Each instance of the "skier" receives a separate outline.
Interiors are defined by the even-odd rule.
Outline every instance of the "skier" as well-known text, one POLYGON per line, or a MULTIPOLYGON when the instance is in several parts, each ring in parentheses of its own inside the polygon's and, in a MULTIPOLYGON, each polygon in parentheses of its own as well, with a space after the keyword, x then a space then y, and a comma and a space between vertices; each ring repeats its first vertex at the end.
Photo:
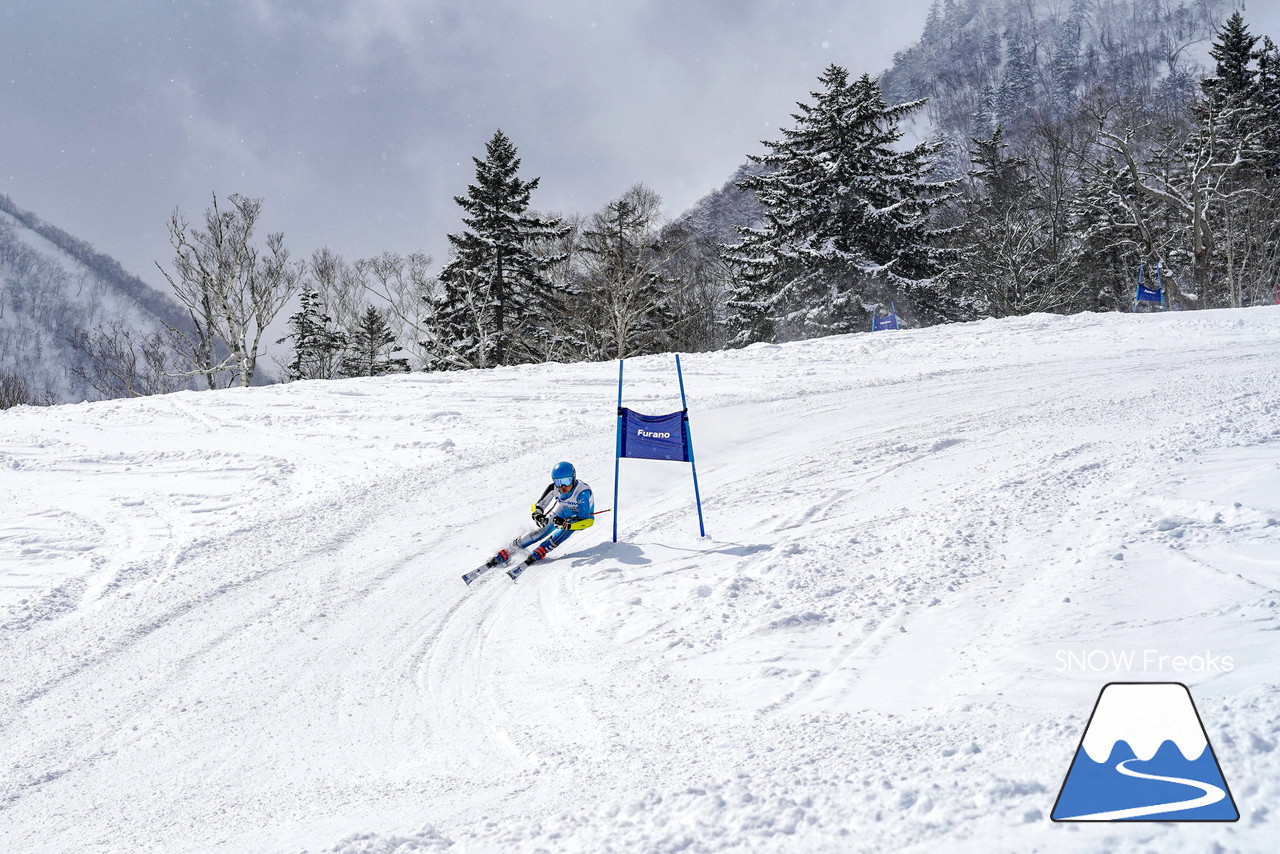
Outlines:
POLYGON ((552 550, 567 540, 573 532, 591 527, 594 523, 594 507, 591 489, 587 483, 577 479, 575 468, 571 463, 563 461, 556 464, 551 471, 552 481, 531 508, 535 529, 513 540, 510 549, 501 549, 485 566, 507 566, 511 558, 511 549, 526 549, 545 537, 542 543, 531 551, 521 566, 509 571, 513 578, 529 566, 543 559, 552 550))

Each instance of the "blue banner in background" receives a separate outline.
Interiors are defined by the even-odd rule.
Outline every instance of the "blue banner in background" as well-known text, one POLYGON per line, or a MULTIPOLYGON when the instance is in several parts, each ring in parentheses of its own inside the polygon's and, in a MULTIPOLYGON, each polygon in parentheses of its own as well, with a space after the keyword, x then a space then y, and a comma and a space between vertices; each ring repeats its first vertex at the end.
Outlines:
POLYGON ((1137 290, 1135 301, 1140 302, 1144 301, 1148 302, 1163 303, 1162 290, 1153 290, 1139 283, 1137 290))
POLYGON ((1140 266, 1137 285, 1133 302, 1133 312, 1137 311, 1139 303, 1144 302, 1156 303, 1160 305, 1162 312, 1166 307, 1163 288, 1161 267, 1157 265, 1156 270, 1157 287, 1153 289, 1143 284, 1145 264, 1140 266))
POLYGON ((645 415, 620 407, 621 428, 620 457, 686 462, 690 461, 686 436, 687 415, 685 411, 656 416, 645 415))
POLYGON ((896 312, 896 304, 891 301, 889 314, 881 317, 879 306, 872 308, 872 332, 890 329, 896 330, 900 328, 896 312))
POLYGON ((892 314, 882 317, 873 317, 873 331, 878 331, 888 329, 897 329, 898 325, 896 315, 892 314))

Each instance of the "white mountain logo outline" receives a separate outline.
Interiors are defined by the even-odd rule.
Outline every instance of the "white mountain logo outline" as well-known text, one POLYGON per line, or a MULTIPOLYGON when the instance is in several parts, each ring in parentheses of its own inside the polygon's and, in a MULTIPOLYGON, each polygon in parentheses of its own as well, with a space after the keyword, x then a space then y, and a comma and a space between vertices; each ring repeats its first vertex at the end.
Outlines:
POLYGON ((1187 685, 1175 682, 1115 682, 1103 686, 1050 816, 1055 821, 1237 821, 1240 816, 1187 685))

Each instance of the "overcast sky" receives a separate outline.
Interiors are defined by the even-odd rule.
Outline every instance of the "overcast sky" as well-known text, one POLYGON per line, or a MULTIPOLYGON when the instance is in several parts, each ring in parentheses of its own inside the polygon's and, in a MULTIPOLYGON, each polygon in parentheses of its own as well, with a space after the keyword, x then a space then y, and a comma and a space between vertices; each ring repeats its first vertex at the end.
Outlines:
POLYGON ((153 264, 170 258, 164 222, 175 207, 198 220, 213 193, 264 197, 264 226, 283 231, 295 256, 325 245, 352 259, 386 251, 427 251, 442 263, 448 232, 460 229, 459 208, 451 200, 475 177, 472 160, 499 126, 518 146, 524 178, 541 177, 532 205, 541 210, 590 213, 638 181, 658 191, 673 216, 719 185, 789 119, 796 100, 807 100, 823 67, 832 62, 876 75, 920 33, 930 0, 797 0, 793 2, 750 0, 238 0, 3 0, 0 4, 0 190, 41 217, 90 242, 154 285, 162 282, 153 264))

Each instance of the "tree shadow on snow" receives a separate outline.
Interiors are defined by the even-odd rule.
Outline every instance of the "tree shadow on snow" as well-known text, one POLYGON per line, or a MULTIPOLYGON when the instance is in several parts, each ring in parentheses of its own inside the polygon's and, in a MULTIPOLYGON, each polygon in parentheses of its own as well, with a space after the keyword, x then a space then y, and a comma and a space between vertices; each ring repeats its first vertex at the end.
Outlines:
MULTIPOLYGON (((607 542, 596 544, 573 555, 573 566, 593 566, 605 563, 618 563, 635 566, 651 565, 654 561, 645 554, 645 549, 640 545, 622 542, 617 543, 607 542)), ((767 544, 757 544, 717 543, 720 548, 690 548, 658 544, 652 544, 670 550, 704 555, 719 554, 742 557, 748 556, 759 552, 771 550, 774 546, 767 544)))
POLYGON ((607 562, 614 562, 637 566, 649 564, 653 562, 644 555, 644 551, 637 544, 606 542, 600 543, 578 552, 573 555, 573 566, 591 566, 607 562))
POLYGON ((723 548, 712 548, 702 549, 663 545, 664 548, 696 554, 722 554, 742 557, 751 555, 759 552, 771 550, 774 546, 770 544, 749 544, 725 543, 723 548))

